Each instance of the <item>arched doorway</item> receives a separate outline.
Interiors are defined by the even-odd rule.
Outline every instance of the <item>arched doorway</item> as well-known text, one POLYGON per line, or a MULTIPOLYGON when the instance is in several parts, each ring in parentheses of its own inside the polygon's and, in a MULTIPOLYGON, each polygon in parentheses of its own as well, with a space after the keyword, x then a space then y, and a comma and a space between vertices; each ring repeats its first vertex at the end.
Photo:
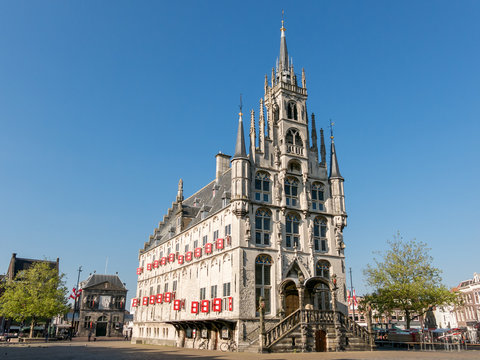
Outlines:
POLYGON ((283 292, 284 292, 285 300, 285 314, 286 318, 288 316, 299 308, 299 296, 298 291, 296 285, 292 280, 285 285, 283 292))
POLYGON ((330 288, 325 279, 315 277, 307 280, 305 284, 305 302, 312 305, 312 309, 323 311, 330 310, 332 309, 331 302, 331 292, 330 288))
POLYGON ((99 317, 96 323, 96 327, 95 336, 106 336, 107 332, 107 324, 108 324, 106 316, 103 316, 99 317))

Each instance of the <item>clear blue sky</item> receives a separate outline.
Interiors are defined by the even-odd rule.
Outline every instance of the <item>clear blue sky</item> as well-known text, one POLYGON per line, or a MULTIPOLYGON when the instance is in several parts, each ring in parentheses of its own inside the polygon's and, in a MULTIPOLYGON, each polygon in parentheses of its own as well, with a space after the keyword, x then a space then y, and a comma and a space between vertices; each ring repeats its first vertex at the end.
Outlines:
POLYGON ((69 289, 76 283, 76 267, 83 265, 82 280, 92 271, 104 272, 107 257, 109 274, 117 271, 132 295, 136 288, 137 253, 175 198, 178 179, 182 176, 187 197, 215 177, 215 155, 218 151, 233 154, 240 92, 243 96, 245 108, 258 110, 258 102, 263 93, 264 73, 270 74, 279 50, 281 9, 285 8, 288 49, 298 73, 305 67, 309 94, 308 111, 316 113, 318 127, 328 127, 330 117, 336 124, 336 143, 341 172, 345 179, 346 201, 349 217, 345 232, 347 267, 352 267, 357 293, 365 292, 361 270, 398 230, 408 239, 414 237, 428 243, 448 287, 480 270, 478 259, 480 238, 479 204, 480 62, 480 2, 476 1, 315 1, 298 3, 277 1, 188 1, 178 2, 140 1, 0 1, 0 272, 5 272, 13 251, 20 257, 60 259, 61 269, 67 276, 69 289))

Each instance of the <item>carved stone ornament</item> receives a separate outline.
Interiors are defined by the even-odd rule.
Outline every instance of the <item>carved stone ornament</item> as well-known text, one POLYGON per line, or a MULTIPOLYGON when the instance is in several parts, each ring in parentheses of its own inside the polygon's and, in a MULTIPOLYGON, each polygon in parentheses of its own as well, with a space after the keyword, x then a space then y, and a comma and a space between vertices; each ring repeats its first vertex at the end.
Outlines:
POLYGON ((250 241, 251 235, 251 227, 250 220, 249 216, 246 216, 245 223, 245 238, 246 242, 250 241))

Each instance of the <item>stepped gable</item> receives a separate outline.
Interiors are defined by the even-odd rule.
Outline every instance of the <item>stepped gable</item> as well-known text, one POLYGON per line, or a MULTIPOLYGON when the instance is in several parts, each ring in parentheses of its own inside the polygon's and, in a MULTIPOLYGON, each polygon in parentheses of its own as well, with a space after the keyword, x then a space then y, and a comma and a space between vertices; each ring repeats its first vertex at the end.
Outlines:
POLYGON ((117 275, 95 274, 91 274, 85 281, 81 282, 80 287, 83 289, 85 289, 107 282, 116 287, 125 290, 127 289, 125 287, 117 275))
POLYGON ((231 168, 217 178, 183 201, 179 202, 173 202, 163 219, 145 244, 143 251, 146 251, 171 239, 176 233, 177 219, 180 212, 183 218, 188 220, 182 231, 187 230, 202 221, 202 210, 207 212, 206 218, 220 210, 224 207, 223 198, 230 198, 231 184, 231 168))

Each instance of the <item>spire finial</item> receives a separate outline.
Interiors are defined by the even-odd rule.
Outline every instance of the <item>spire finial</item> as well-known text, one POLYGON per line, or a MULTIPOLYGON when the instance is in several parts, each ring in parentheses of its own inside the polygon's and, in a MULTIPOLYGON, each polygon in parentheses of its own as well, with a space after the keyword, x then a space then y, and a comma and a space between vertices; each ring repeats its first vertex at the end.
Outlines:
POLYGON ((243 115, 242 110, 242 94, 240 94, 240 98, 239 111, 240 109, 239 114, 239 116, 242 116, 243 115))
POLYGON ((331 121, 331 118, 330 120, 330 131, 331 135, 330 137, 333 141, 334 137, 333 132, 333 128, 335 124, 335 123, 331 121))
POLYGON ((282 32, 286 31, 285 27, 284 26, 284 11, 282 8, 282 18, 281 22, 282 20, 282 25, 281 30, 282 32))

